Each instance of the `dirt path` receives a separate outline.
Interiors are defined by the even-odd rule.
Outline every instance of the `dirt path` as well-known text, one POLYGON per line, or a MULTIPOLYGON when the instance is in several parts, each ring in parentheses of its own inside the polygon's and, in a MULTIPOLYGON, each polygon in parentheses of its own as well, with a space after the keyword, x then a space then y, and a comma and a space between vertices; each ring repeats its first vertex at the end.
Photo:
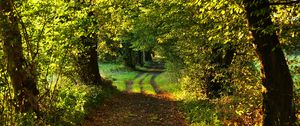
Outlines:
POLYGON ((125 84, 126 88, 124 92, 116 95, 113 97, 107 100, 87 117, 85 121, 82 125, 87 126, 188 126, 185 122, 183 117, 178 110, 176 105, 176 101, 173 101, 168 94, 161 90, 155 80, 156 78, 162 72, 141 72, 131 80, 126 81, 125 84), (156 95, 145 94, 144 86, 145 81, 148 76, 151 76, 150 83, 156 95), (132 93, 134 82, 137 81, 141 92, 139 93, 132 93))
POLYGON ((141 93, 121 93, 117 95, 106 101, 85 120, 87 121, 82 124, 85 126, 186 126, 183 117, 178 110, 176 106, 176 102, 171 99, 166 95, 162 94, 158 95, 149 95, 141 93))

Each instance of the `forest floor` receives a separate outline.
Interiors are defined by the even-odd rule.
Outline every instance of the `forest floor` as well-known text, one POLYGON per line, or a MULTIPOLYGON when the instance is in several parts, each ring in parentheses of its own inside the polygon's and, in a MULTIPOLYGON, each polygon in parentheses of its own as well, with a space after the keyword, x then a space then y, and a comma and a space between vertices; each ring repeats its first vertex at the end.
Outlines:
POLYGON ((177 101, 175 101, 171 94, 161 90, 157 83, 156 84, 155 78, 160 75, 161 72, 155 72, 139 72, 133 79, 125 81, 125 90, 121 93, 115 95, 105 101, 95 110, 88 116, 83 124, 85 126, 187 126, 184 117, 180 112, 177 106, 177 101), (155 94, 150 94, 146 92, 150 87, 146 87, 145 80, 148 80, 152 88, 155 92, 155 94), (139 88, 140 88, 139 92, 135 92, 133 88, 134 82, 138 83, 139 88), (151 79, 144 79, 149 78, 151 79))

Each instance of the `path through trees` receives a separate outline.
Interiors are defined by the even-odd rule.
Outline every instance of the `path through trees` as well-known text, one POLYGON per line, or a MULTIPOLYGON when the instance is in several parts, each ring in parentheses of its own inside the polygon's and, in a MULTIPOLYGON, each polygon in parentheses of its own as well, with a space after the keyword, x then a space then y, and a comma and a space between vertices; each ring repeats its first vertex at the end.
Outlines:
POLYGON ((99 108, 86 118, 86 122, 83 123, 83 125, 90 126, 185 126, 187 125, 184 120, 183 115, 179 111, 176 105, 176 101, 173 101, 167 94, 153 95, 146 94, 140 93, 121 93, 104 102, 99 108))
POLYGON ((158 75, 160 75, 160 72, 140 72, 133 80, 129 80, 125 82, 126 86, 126 90, 122 93, 118 94, 111 98, 106 100, 101 106, 89 115, 86 120, 87 121, 82 124, 90 126, 92 125, 99 126, 105 125, 106 126, 142 126, 186 126, 186 124, 182 114, 180 112, 177 107, 177 100, 176 102, 168 92, 162 91, 158 85, 155 80, 158 75), (146 82, 150 84, 155 92, 155 94, 147 94, 147 88, 144 88, 146 82), (133 93, 133 86, 134 82, 137 82, 141 92, 133 93), (145 81, 150 76, 150 82, 145 81))

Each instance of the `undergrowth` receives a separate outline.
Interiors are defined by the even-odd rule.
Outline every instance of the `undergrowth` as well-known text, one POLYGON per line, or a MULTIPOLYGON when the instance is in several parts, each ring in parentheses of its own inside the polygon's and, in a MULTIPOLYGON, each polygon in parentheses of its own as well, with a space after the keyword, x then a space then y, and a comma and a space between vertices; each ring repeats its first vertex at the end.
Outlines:
POLYGON ((39 125, 62 126, 71 126, 80 124, 89 113, 90 112, 106 98, 110 96, 114 92, 104 91, 98 86, 84 85, 76 85, 66 78, 63 77, 56 82, 49 85, 50 88, 46 90, 41 91, 39 104, 40 112, 37 114, 33 112, 21 113, 16 111, 13 105, 8 101, 13 100, 13 95, 11 91, 9 94, 3 92, 7 92, 7 90, 13 90, 8 86, 2 86, 0 91, 0 106, 1 112, 0 125, 5 125, 28 126, 39 125))
MULTIPOLYGON (((178 96, 178 99, 180 104, 179 105, 184 114, 189 125, 196 126, 208 126, 231 125, 255 125, 259 126, 262 125, 263 117, 262 104, 261 85, 259 80, 255 83, 246 80, 252 79, 259 75, 252 76, 251 78, 248 78, 251 73, 247 74, 243 65, 243 68, 233 74, 233 82, 237 84, 235 87, 235 91, 234 95, 224 96, 220 98, 212 99, 207 99, 199 87, 193 79, 192 80, 193 75, 187 76, 182 76, 178 83, 181 83, 181 91, 174 94, 178 96)), ((300 69, 300 58, 297 54, 296 56, 288 56, 288 61, 291 73, 293 78, 294 84, 294 95, 296 111, 296 115, 298 119, 297 125, 299 125, 300 117, 300 78, 299 73, 300 69)), ((238 67, 238 64, 233 66, 238 67)), ((259 68, 256 69, 259 70, 259 68)))

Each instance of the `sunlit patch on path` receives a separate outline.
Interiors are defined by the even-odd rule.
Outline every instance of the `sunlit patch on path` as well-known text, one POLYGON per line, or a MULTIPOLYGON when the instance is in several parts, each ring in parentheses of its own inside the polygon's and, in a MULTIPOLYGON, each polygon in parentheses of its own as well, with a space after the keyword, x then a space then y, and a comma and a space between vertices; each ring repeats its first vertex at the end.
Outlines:
MULTIPOLYGON (((149 74, 148 72, 146 75, 142 77, 142 79, 138 82, 141 93, 145 93, 145 90, 143 85, 144 83, 144 81, 149 74)), ((144 74, 145 74, 145 73, 144 72, 144 74)), ((136 79, 137 79, 137 78, 136 77, 136 79)))
MULTIPOLYGON (((134 80, 130 80, 125 81, 125 83, 126 89, 124 89, 128 92, 131 92, 133 87, 132 87, 134 83, 135 78, 136 79, 139 78, 145 74, 146 73, 141 73, 137 74, 134 78, 134 80)), ((143 81, 142 79, 141 81, 143 81)))
POLYGON ((135 83, 135 81, 138 85, 138 89, 139 88, 138 92, 142 93, 146 93, 149 92, 149 85, 152 91, 153 90, 155 94, 160 94, 164 92, 159 88, 159 87, 155 80, 161 73, 162 72, 142 72, 135 76, 136 77, 132 80, 129 80, 125 81, 126 91, 127 92, 137 92, 135 91, 134 91, 133 86, 135 83), (145 79, 149 77, 151 78, 148 80, 145 79), (146 88, 147 86, 148 88, 148 89, 146 88))

